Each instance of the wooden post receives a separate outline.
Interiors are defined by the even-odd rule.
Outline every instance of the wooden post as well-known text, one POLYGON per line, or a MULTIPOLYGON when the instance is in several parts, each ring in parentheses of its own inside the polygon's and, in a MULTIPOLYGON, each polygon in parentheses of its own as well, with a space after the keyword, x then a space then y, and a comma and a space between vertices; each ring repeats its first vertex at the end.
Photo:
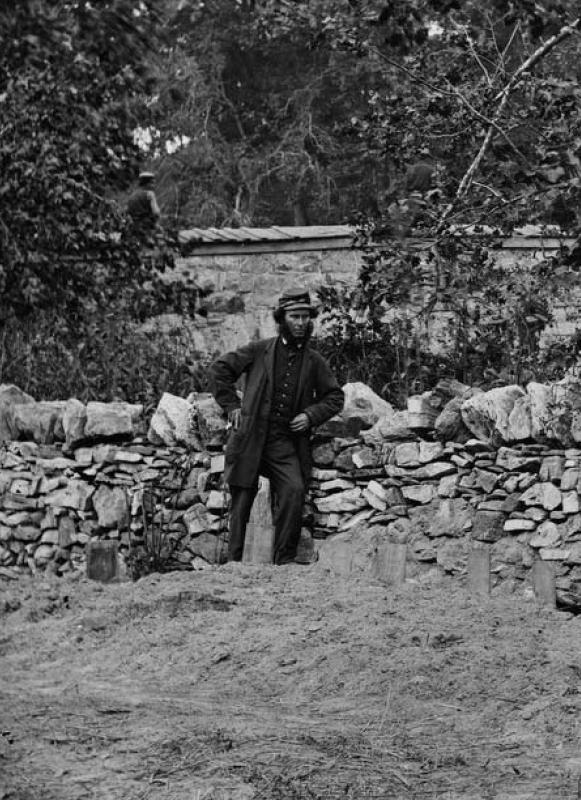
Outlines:
POLYGON ((114 540, 97 541, 87 542, 86 551, 86 573, 88 578, 103 582, 109 582, 115 580, 118 575, 118 542, 114 540))
POLYGON ((273 563, 274 551, 274 530, 271 505, 270 484, 266 478, 261 477, 257 494, 255 498, 247 526, 243 554, 243 562, 258 564, 273 563))
POLYGON ((405 578, 407 551, 407 545, 403 543, 386 542, 378 551, 375 558, 375 567, 374 572, 376 577, 388 585, 397 586, 403 583, 405 578))
POLYGON ((333 542, 333 537, 329 537, 329 546, 331 549, 328 556, 332 572, 336 575, 342 577, 347 577, 352 572, 353 548, 350 541, 345 541, 333 542))
POLYGON ((473 547, 469 555, 469 562, 468 566, 469 576, 469 585, 470 593, 475 596, 486 597, 490 596, 490 551, 488 547, 473 547))
POLYGON ((543 605, 549 606, 553 608, 556 607, 556 593, 554 569, 553 564, 547 561, 538 560, 533 563, 532 571, 533 587, 536 598, 543 605))

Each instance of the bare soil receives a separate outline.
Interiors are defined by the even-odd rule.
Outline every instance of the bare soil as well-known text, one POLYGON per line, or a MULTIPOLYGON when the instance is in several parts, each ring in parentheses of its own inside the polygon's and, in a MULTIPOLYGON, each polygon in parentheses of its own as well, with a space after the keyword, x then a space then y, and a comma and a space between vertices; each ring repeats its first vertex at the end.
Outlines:
POLYGON ((0 580, 1 727, 0 746, 0 799, 9 800, 233 800, 412 798, 543 800, 581 797, 581 617, 541 607, 531 598, 498 592, 490 600, 472 599, 460 580, 431 574, 394 590, 375 582, 332 576, 319 565, 267 567, 227 565, 195 573, 182 572, 150 576, 135 583, 100 584, 83 578, 0 580))

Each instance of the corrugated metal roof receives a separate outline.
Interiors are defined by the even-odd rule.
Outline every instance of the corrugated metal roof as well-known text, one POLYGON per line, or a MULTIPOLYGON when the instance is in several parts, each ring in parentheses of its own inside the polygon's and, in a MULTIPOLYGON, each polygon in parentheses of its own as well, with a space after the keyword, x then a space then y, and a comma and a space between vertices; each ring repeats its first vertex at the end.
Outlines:
POLYGON ((250 243, 283 241, 287 242, 314 239, 341 238, 353 235, 355 229, 347 225, 330 225, 328 226, 303 226, 283 227, 275 226, 264 228, 243 227, 237 228, 194 228, 180 231, 180 241, 185 244, 193 244, 197 242, 206 244, 232 242, 237 243, 242 242, 250 243))

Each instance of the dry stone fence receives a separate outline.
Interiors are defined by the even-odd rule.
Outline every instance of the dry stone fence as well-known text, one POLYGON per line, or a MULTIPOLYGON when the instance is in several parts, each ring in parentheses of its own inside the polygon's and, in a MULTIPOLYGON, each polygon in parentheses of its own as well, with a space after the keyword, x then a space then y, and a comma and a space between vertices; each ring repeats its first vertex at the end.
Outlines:
MULTIPOLYGON (((300 548, 318 551, 320 566, 333 570, 374 574, 386 546, 405 545, 407 576, 419 578, 433 569, 464 577, 475 549, 489 554, 493 585, 511 591, 528 591, 535 564, 544 563, 552 566, 558 599, 571 608, 581 603, 581 384, 573 375, 556 384, 501 387, 485 392, 451 381, 441 381, 435 390, 409 399, 407 410, 397 411, 362 384, 347 384, 345 410, 317 431, 314 446, 314 465, 300 548)), ((156 549, 171 569, 201 569, 224 558, 228 499, 222 480, 225 421, 211 396, 202 394, 181 398, 165 394, 151 418, 146 419, 141 406, 124 403, 38 402, 16 387, 3 385, 0 389, 0 570, 6 575, 45 569, 58 574, 85 568, 87 547, 94 541, 117 541, 121 563, 129 573, 156 549)))

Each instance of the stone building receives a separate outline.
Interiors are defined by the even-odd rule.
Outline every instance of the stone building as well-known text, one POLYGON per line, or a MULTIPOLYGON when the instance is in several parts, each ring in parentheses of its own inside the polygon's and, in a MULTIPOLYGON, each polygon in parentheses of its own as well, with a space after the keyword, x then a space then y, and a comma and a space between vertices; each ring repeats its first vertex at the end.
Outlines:
MULTIPOLYGON (((323 285, 352 285, 356 280, 363 261, 363 249, 354 246, 355 229, 346 225, 329 226, 201 229, 197 228, 181 231, 180 238, 185 253, 167 279, 184 279, 193 281, 208 293, 204 303, 208 312, 207 317, 192 321, 192 334, 197 349, 211 353, 228 349, 254 337, 271 335, 275 332, 271 312, 279 293, 292 286, 303 286, 314 292, 323 285)), ((570 246, 574 240, 542 233, 538 227, 528 226, 508 238, 495 240, 493 247, 499 266, 514 263, 522 266, 555 254, 563 246, 570 246)), ((576 329, 576 315, 571 312, 581 304, 581 293, 576 300, 569 295, 566 305, 558 303, 554 309, 555 323, 547 334, 569 336, 576 329)), ((445 307, 437 305, 428 317, 423 319, 421 333, 433 348, 437 346, 438 335, 449 313, 445 307)), ((159 321, 164 325, 183 325, 183 320, 167 317, 159 321)), ((426 249, 431 242, 417 239, 411 241, 420 251, 426 249)), ((428 275, 423 290, 426 295, 432 290, 428 275)), ((422 297, 418 295, 417 302, 422 303, 422 297)), ((416 317, 417 308, 411 311, 416 317)))

